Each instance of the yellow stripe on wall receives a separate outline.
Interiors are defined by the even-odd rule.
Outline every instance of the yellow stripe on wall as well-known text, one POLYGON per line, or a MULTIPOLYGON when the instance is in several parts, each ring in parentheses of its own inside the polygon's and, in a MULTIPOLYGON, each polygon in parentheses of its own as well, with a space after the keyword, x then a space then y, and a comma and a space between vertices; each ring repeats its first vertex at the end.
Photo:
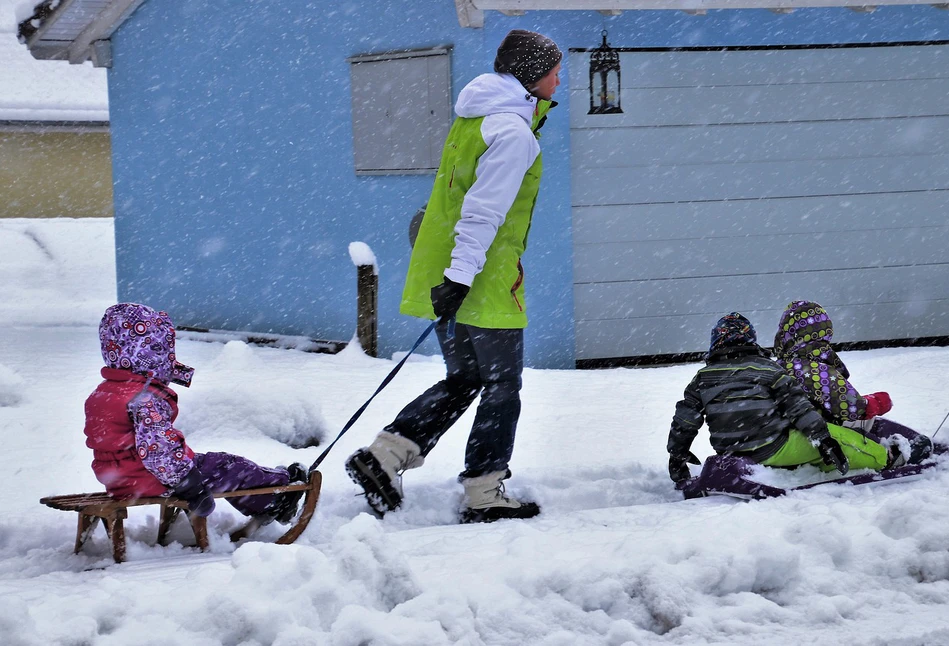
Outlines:
POLYGON ((0 218, 29 217, 39 218, 60 217, 111 217, 113 213, 110 137, 108 132, 0 132, 0 218))

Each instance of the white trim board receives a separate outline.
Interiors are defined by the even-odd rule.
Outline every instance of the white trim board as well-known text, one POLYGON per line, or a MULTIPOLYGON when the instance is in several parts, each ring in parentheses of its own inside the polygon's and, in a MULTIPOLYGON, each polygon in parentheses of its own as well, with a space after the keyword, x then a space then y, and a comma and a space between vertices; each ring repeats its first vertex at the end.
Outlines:
POLYGON ((461 27, 482 28, 484 24, 484 10, 494 10, 508 16, 518 16, 527 11, 596 11, 605 15, 619 15, 622 11, 639 10, 675 10, 702 16, 709 10, 750 9, 767 9, 777 13, 789 13, 797 9, 810 8, 847 8, 860 12, 872 12, 879 6, 929 5, 941 9, 949 9, 949 3, 921 2, 917 0, 455 0, 456 10, 461 27))

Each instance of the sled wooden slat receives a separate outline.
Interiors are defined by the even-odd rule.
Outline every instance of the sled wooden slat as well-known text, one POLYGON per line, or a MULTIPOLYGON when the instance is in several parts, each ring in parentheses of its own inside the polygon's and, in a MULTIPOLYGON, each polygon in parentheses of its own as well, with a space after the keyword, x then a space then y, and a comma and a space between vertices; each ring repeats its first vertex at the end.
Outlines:
MULTIPOLYGON (((127 517, 129 507, 156 505, 161 506, 157 540, 158 545, 165 545, 168 532, 181 511, 186 512, 198 547, 205 552, 208 548, 207 519, 190 514, 187 501, 172 497, 157 497, 130 499, 117 499, 104 492, 89 493, 44 497, 39 501, 48 507, 65 511, 73 511, 79 514, 74 552, 78 554, 101 520, 111 541, 113 558, 116 563, 125 561, 126 549, 124 521, 127 517)), ((305 491, 302 509, 296 521, 276 542, 280 544, 291 544, 302 534, 313 516, 319 497, 322 480, 320 471, 312 471, 307 483, 239 490, 214 494, 214 498, 228 498, 299 491, 305 491)), ((236 542, 248 536, 261 526, 260 520, 252 518, 243 526, 230 534, 231 540, 236 542)))

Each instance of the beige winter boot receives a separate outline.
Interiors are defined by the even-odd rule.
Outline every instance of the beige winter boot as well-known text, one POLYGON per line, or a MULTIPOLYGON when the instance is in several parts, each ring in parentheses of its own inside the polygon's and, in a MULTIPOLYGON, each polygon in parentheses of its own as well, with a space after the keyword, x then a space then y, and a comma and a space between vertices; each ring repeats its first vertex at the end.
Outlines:
POLYGON ((474 478, 465 478, 461 480, 465 490, 465 507, 461 517, 461 523, 490 522, 501 519, 521 519, 532 518, 540 513, 540 507, 533 501, 520 501, 504 495, 504 486, 503 481, 511 476, 510 470, 487 473, 474 478))
POLYGON ((382 431, 377 436, 369 447, 358 450, 346 462, 347 474, 364 490, 369 506, 380 516, 399 507, 403 497, 401 475, 404 470, 421 467, 424 463, 420 448, 416 443, 402 436, 382 431))

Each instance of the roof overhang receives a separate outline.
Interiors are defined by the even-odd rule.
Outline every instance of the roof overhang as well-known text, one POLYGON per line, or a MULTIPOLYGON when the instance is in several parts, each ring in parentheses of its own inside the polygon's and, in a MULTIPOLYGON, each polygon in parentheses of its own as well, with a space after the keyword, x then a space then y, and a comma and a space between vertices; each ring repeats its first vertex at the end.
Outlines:
POLYGON ((21 42, 26 44, 34 58, 42 60, 67 60, 74 65, 90 61, 97 67, 111 67, 111 48, 110 37, 127 18, 142 4, 145 0, 45 0, 35 6, 33 15, 20 23, 18 27, 18 35, 21 42))
POLYGON ((766 9, 779 13, 790 13, 796 9, 811 8, 847 8, 861 12, 871 12, 879 6, 902 5, 929 5, 942 9, 949 9, 949 3, 921 2, 917 0, 705 0, 455 0, 457 15, 462 27, 481 28, 484 23, 484 11, 493 10, 506 15, 523 15, 526 11, 553 10, 576 11, 595 11, 607 15, 618 15, 624 11, 639 10, 674 10, 701 15, 710 10, 737 9, 766 9))

